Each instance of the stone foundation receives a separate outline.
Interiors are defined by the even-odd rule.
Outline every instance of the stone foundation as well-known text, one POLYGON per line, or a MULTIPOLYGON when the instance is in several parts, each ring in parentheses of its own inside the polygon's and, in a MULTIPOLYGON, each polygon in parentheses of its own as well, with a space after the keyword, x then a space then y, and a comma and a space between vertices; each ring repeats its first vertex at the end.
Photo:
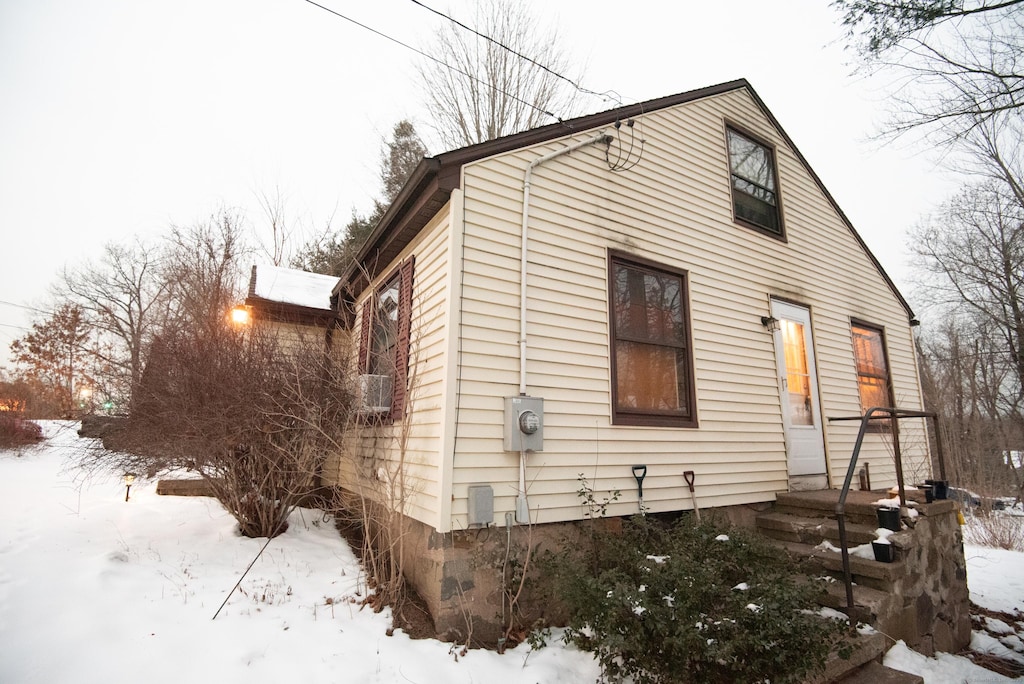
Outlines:
POLYGON ((530 568, 536 569, 539 556, 544 550, 557 548, 578 534, 576 523, 561 523, 529 526, 493 527, 441 534, 416 520, 405 521, 409 555, 406 560, 406 577, 430 609, 438 636, 443 639, 498 649, 510 622, 505 594, 519 592, 517 624, 528 628, 539 621, 544 624, 564 622, 565 615, 545 587, 537 585, 536 573, 532 573, 520 592, 521 571, 530 548, 530 568))
POLYGON ((969 645, 971 634, 970 606, 962 533, 955 504, 949 500, 919 505, 920 516, 906 521, 908 528, 891 536, 890 541, 896 546, 897 562, 902 566, 885 589, 892 597, 886 610, 880 610, 876 627, 894 638, 904 640, 909 646, 930 657, 937 651, 954 653, 969 645))
MULTIPOLYGON (((407 581, 423 599, 434 620, 437 635, 443 639, 490 648, 501 648, 510 619, 503 594, 520 592, 520 571, 531 548, 530 568, 537 570, 538 554, 575 542, 587 521, 526 526, 500 526, 443 533, 410 518, 401 519, 405 553, 404 566, 407 581)), ((896 563, 887 564, 857 559, 854 580, 859 587, 868 587, 883 597, 870 606, 872 624, 891 639, 901 639, 920 652, 930 655, 936 651, 957 652, 970 642, 971 626, 963 541, 954 503, 947 500, 919 506, 920 515, 903 530, 889 537, 897 552, 896 563)), ((558 601, 533 573, 519 594, 516 624, 527 630, 540 624, 564 624, 566 616, 558 601)), ((754 517, 772 504, 713 509, 704 513, 743 527, 754 528, 754 517)), ((841 578, 835 571, 838 554, 825 551, 826 568, 841 578)), ((619 517, 594 521, 604 527, 622 525, 619 517)), ((512 639, 519 640, 526 634, 512 633, 512 639)))

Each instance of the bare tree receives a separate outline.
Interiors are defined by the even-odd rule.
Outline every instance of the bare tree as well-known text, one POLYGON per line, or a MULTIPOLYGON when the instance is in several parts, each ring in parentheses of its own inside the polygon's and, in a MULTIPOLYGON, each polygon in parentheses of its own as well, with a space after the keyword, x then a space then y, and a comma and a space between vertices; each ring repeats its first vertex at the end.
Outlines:
POLYGON ((112 392, 129 405, 140 380, 148 346, 157 327, 162 324, 167 304, 167 286, 160 276, 161 254, 157 248, 139 241, 126 245, 108 244, 98 262, 88 262, 77 268, 65 269, 61 284, 57 287, 58 296, 79 306, 85 313, 86 322, 97 332, 99 339, 90 351, 106 369, 105 375, 112 392))
POLYGON ((983 122, 1002 113, 1020 113, 1024 96, 1024 0, 966 0, 958 1, 928 0, 834 0, 831 5, 842 13, 842 25, 848 30, 848 44, 856 48, 866 67, 895 75, 894 115, 888 135, 899 135, 914 129, 924 129, 945 143, 957 140, 983 122))
MULTIPOLYGON (((931 318, 945 322, 927 331, 920 348, 926 400, 948 421, 948 440, 955 467, 969 483, 981 487, 1005 483, 1008 465, 1006 453, 1024 448, 1024 195, 1021 191, 1021 142, 1013 125, 993 118, 980 124, 962 141, 969 154, 963 164, 973 180, 911 233, 911 250, 918 256, 917 269, 921 285, 919 297, 935 309, 931 318)), ((1024 494, 1024 474, 1010 466, 1020 492, 1024 494)))
POLYGON ((266 220, 269 233, 269 245, 263 240, 259 240, 263 252, 270 260, 274 266, 281 266, 288 261, 289 244, 293 231, 293 227, 289 225, 286 214, 287 198, 283 196, 279 186, 275 186, 272 192, 262 190, 254 193, 266 220))
POLYGON ((240 300, 243 294, 244 272, 249 266, 247 260, 251 253, 243 238, 240 216, 225 209, 210 218, 187 227, 174 227, 168 240, 161 274, 171 301, 171 314, 163 334, 169 329, 199 328, 212 333, 221 326, 228 310, 240 300))
POLYGON ((423 50, 431 57, 418 66, 426 103, 434 118, 434 127, 442 143, 451 148, 466 146, 535 127, 572 115, 576 91, 567 77, 570 62, 559 45, 557 31, 544 29, 529 13, 525 4, 512 0, 482 0, 474 5, 473 30, 450 22, 436 33, 432 44, 423 50))

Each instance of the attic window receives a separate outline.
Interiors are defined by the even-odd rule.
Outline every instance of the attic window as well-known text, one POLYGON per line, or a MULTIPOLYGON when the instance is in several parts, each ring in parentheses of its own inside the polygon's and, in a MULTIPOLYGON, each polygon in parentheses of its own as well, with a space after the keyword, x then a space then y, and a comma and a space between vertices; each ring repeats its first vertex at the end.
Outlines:
POLYGON ((727 128, 727 136, 730 164, 734 216, 737 221, 776 237, 783 237, 783 231, 778 196, 776 167, 772 148, 732 128, 727 128))
POLYGON ((686 273, 612 252, 610 259, 610 311, 612 343, 611 357, 613 422, 617 424, 686 427, 697 427, 690 337, 686 273))

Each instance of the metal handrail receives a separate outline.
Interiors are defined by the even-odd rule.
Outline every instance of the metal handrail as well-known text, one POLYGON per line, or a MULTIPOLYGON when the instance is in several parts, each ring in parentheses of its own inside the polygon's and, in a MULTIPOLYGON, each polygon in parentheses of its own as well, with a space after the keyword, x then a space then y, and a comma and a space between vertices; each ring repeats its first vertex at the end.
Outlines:
POLYGON ((946 480, 946 470, 937 413, 888 407, 871 407, 861 416, 839 417, 829 418, 829 422, 838 421, 860 420, 860 426, 848 469, 835 511, 837 518, 842 558, 848 613, 852 613, 854 607, 852 575, 850 564, 845 524, 845 506, 865 434, 871 420, 883 418, 875 414, 886 414, 892 419, 891 432, 893 440, 899 498, 901 506, 906 506, 906 499, 901 450, 899 439, 898 420, 905 418, 929 418, 933 420, 936 452, 941 479, 946 480))

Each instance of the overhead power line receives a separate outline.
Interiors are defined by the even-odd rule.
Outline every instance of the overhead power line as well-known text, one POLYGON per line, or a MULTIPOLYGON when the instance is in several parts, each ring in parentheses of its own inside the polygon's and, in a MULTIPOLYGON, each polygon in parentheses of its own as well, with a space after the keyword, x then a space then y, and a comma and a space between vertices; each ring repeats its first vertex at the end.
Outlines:
POLYGON ((7 301, 3 300, 0 300, 0 304, 14 307, 45 314, 51 314, 52 312, 25 305, 7 301))
MULTIPOLYGON (((347 21, 359 27, 416 53, 439 64, 449 70, 462 75, 488 87, 493 87, 493 85, 469 73, 451 65, 433 56, 379 30, 371 27, 312 0, 305 0, 305 2, 347 21)), ((564 123, 560 117, 523 99, 515 94, 504 91, 499 92, 559 122, 564 123)))
POLYGON ((585 88, 573 80, 553 70, 547 66, 507 46, 501 42, 463 23, 449 15, 428 6, 418 0, 409 0, 414 4, 419 6, 449 21, 483 39, 488 41, 515 56, 530 63, 557 78, 566 82, 579 92, 597 97, 603 100, 622 104, 621 98, 613 91, 608 91, 601 93, 585 88))

